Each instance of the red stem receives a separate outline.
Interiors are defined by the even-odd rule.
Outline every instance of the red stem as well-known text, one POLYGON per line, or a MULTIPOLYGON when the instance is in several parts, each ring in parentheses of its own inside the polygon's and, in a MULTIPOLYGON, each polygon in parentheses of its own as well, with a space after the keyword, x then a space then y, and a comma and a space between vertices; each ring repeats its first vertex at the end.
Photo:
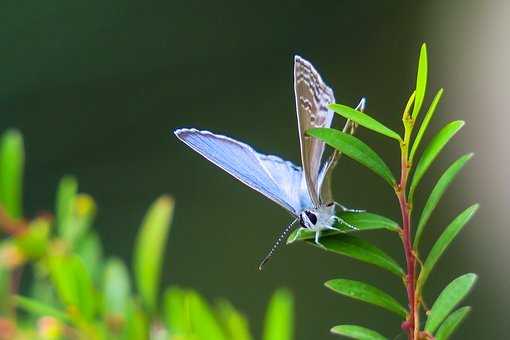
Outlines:
POLYGON ((408 340, 416 340, 419 332, 419 315, 417 310, 418 306, 416 292, 416 259, 412 244, 411 219, 411 208, 406 196, 408 173, 409 175, 409 165, 406 158, 406 155, 403 155, 402 164, 401 179, 396 191, 400 206, 402 218, 402 240, 404 249, 404 253, 406 261, 406 272, 405 283, 407 292, 409 311, 408 319, 403 323, 402 328, 408 332, 408 340))

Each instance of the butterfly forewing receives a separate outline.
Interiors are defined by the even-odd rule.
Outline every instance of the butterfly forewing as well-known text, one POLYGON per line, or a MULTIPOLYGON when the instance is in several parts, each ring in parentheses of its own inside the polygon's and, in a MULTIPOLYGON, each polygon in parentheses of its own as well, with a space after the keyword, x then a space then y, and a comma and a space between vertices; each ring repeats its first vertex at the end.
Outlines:
POLYGON ((194 129, 180 129, 175 131, 176 136, 193 149, 210 161, 253 189, 261 193, 286 209, 295 216, 302 210, 299 194, 299 190, 302 176, 302 169, 275 156, 259 154, 246 144, 225 136, 214 134, 208 131, 201 131, 194 129))
POLYGON ((327 108, 327 105, 335 102, 333 91, 325 84, 319 74, 309 62, 296 55, 294 67, 294 81, 296 106, 298 121, 301 155, 304 174, 309 195, 314 206, 319 207, 320 203, 319 173, 321 165, 321 161, 325 146, 323 142, 318 139, 310 137, 304 134, 309 128, 324 127, 330 127, 333 116, 333 112, 327 108))

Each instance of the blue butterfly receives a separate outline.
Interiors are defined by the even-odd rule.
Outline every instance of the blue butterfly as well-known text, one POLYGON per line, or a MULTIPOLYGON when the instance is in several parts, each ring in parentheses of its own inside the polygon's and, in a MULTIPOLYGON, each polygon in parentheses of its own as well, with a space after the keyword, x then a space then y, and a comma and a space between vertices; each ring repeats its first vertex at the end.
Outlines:
MULTIPOLYGON (((315 231, 315 242, 320 245, 319 239, 322 230, 338 230, 334 225, 340 222, 354 229, 356 228, 335 215, 335 208, 338 207, 344 211, 361 211, 349 209, 334 201, 331 188, 331 175, 340 155, 336 149, 326 161, 322 162, 325 146, 324 142, 304 134, 309 128, 330 127, 334 113, 328 107, 335 99, 332 89, 326 85, 312 64, 299 56, 295 56, 294 71, 294 85, 302 165, 302 168, 275 156, 258 153, 248 145, 228 137, 194 129, 177 129, 174 134, 187 145, 210 161, 230 174, 243 183, 277 203, 291 213, 294 219, 284 230, 260 265, 260 270, 292 230, 297 221, 301 225, 299 232, 304 229, 315 231)), ((344 129, 354 131, 355 125, 348 121, 344 129)), ((356 109, 363 111, 365 104, 364 97, 356 109)))

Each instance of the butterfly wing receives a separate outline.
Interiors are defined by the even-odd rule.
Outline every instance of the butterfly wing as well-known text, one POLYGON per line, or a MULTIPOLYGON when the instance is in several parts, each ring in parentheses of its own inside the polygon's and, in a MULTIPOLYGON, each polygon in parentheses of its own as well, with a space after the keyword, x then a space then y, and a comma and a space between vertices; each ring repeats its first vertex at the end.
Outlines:
POLYGON ((299 187, 302 176, 302 169, 275 156, 265 155, 256 152, 248 145, 225 136, 214 134, 208 131, 201 131, 194 129, 179 129, 175 131, 175 135, 186 144, 207 159, 243 183, 277 203, 296 216, 300 211, 299 187))
POLYGON ((321 161, 325 146, 323 142, 318 139, 305 135, 306 129, 318 127, 330 127, 333 116, 333 112, 327 108, 327 105, 335 102, 333 91, 323 81, 320 75, 310 63, 299 56, 295 56, 294 73, 294 84, 300 143, 302 164, 307 188, 312 202, 314 206, 320 206, 319 181, 319 173, 321 165, 321 161))

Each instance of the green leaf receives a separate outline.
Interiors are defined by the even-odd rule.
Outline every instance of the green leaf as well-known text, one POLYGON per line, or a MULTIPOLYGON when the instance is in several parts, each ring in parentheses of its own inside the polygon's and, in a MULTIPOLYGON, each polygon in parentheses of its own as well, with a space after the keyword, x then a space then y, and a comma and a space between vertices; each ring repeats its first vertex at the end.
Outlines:
POLYGON ((192 334, 196 335, 196 339, 225 340, 227 339, 218 321, 207 304, 200 295, 192 291, 188 291, 186 294, 186 304, 189 309, 189 314, 191 322, 192 334))
POLYGON ((245 317, 238 312, 228 301, 223 300, 218 303, 218 313, 223 324, 225 330, 228 335, 227 339, 244 340, 251 340, 252 338, 249 329, 248 323, 245 317))
POLYGON ((336 279, 325 282, 325 286, 342 295, 368 303, 381 307, 389 311, 393 312, 402 317, 405 318, 407 314, 407 311, 399 302, 389 295, 381 290, 375 287, 365 283, 357 281, 344 279, 336 279))
POLYGON ((0 203, 10 217, 17 219, 22 217, 22 185, 24 161, 24 148, 22 135, 16 130, 9 130, 2 135, 0 142, 0 203))
POLYGON ((80 238, 75 248, 75 253, 81 258, 87 269, 87 270, 91 275, 94 281, 99 280, 101 273, 103 264, 102 261, 102 248, 101 242, 97 233, 90 230, 87 234, 80 238))
POLYGON ((477 275, 470 273, 461 276, 452 281, 441 293, 434 303, 429 313, 425 326, 425 330, 433 334, 439 326, 457 305, 470 291, 477 280, 477 275))
POLYGON ((134 255, 134 269, 136 284, 145 304, 151 312, 156 312, 157 304, 159 285, 159 281, 167 237, 170 229, 170 225, 173 213, 174 201, 170 196, 162 196, 151 206, 144 219, 136 240, 134 255))
POLYGON ((69 241, 70 236, 69 235, 73 233, 74 222, 75 201, 78 189, 78 184, 75 178, 70 176, 65 176, 60 181, 57 192, 56 209, 56 220, 58 231, 60 236, 69 241))
POLYGON ((18 248, 23 254, 27 259, 37 259, 44 255, 47 249, 48 243, 49 234, 51 225, 49 219, 41 217, 31 221, 27 230, 27 231, 15 237, 15 243, 18 248))
POLYGON ((422 289, 432 270, 439 259, 453 240, 475 213, 479 207, 479 205, 475 204, 465 210, 451 222, 433 246, 428 255, 424 263, 417 282, 418 289, 422 289))
POLYGON ((472 158, 473 154, 467 154, 461 157, 452 164, 444 173, 440 178, 434 187, 422 211, 419 221, 414 242, 414 249, 418 249, 423 231, 431 215, 437 206, 445 191, 449 186, 455 177, 468 161, 472 158))
POLYGON ((415 139, 412 146, 409 161, 410 159, 410 163, 413 163, 414 157, 417 150, 425 133, 434 114, 438 104, 443 94, 443 89, 440 89, 437 93, 432 102, 421 124, 415 139))
POLYGON ((89 273, 80 257, 76 255, 54 255, 49 258, 48 262, 52 281, 56 288, 60 300, 68 306, 78 310, 81 316, 88 320, 92 320, 94 315, 97 302, 94 287, 89 273))
POLYGON ((103 294, 104 312, 108 318, 112 318, 119 319, 123 321, 126 319, 129 299, 131 292, 128 269, 122 260, 115 258, 113 258, 106 261, 103 276, 103 288, 102 286, 103 294))
POLYGON ((427 81, 428 66, 427 55, 427 50, 425 42, 421 47, 419 59, 418 70, 417 74, 416 87, 415 104, 414 104, 412 117, 415 118, 417 117, 419 113, 425 96, 427 81))
POLYGON ((36 316, 51 316, 56 318, 62 321, 69 321, 70 319, 68 315, 63 311, 57 309, 53 307, 40 302, 40 301, 18 295, 13 296, 13 301, 16 306, 36 316))
MULTIPOLYGON (((369 242, 360 238, 346 234, 338 234, 326 237, 321 237, 320 242, 328 251, 347 256, 379 267, 385 269, 394 274, 400 277, 405 273, 396 261, 380 249, 369 242)), ((307 242, 321 249, 323 248, 318 245, 312 240, 308 240, 307 242)))
POLYGON ((387 127, 375 119, 368 115, 362 112, 345 105, 337 104, 329 104, 328 107, 342 116, 347 119, 353 121, 366 128, 379 133, 385 135, 398 141, 403 141, 399 134, 392 130, 387 127))
POLYGON ((128 317, 124 331, 124 335, 121 339, 135 340, 142 339, 149 339, 149 330, 148 319, 140 305, 135 301, 131 299, 129 302, 127 313, 128 317))
POLYGON ((189 310, 185 303, 185 291, 177 287, 170 287, 165 290, 163 302, 163 306, 164 320, 169 331, 171 338, 176 337, 183 337, 190 332, 191 324, 189 310))
POLYGON ((359 162, 383 178, 393 187, 395 184, 395 179, 391 171, 378 154, 367 145, 359 139, 351 135, 334 129, 326 128, 313 128, 306 131, 309 135, 320 139, 349 157, 359 162))
POLYGON ((460 308, 448 316, 448 317, 441 325, 435 335, 435 340, 448 340, 454 332, 471 311, 471 307, 468 306, 460 308))
POLYGON ((292 295, 286 289, 278 289, 273 295, 268 306, 265 318, 263 334, 263 340, 289 340, 293 339, 294 317, 293 306, 294 304, 292 295))
POLYGON ((359 326, 355 325, 340 325, 332 328, 331 331, 332 333, 344 336, 350 338, 360 340, 385 340, 388 338, 383 336, 377 332, 364 327, 359 326))
POLYGON ((449 123, 438 132, 431 141, 424 151, 422 156, 419 161, 416 167, 412 180, 409 193, 409 199, 411 202, 415 190, 421 179, 437 156, 444 147, 448 142, 465 123, 462 121, 454 121, 449 123))

